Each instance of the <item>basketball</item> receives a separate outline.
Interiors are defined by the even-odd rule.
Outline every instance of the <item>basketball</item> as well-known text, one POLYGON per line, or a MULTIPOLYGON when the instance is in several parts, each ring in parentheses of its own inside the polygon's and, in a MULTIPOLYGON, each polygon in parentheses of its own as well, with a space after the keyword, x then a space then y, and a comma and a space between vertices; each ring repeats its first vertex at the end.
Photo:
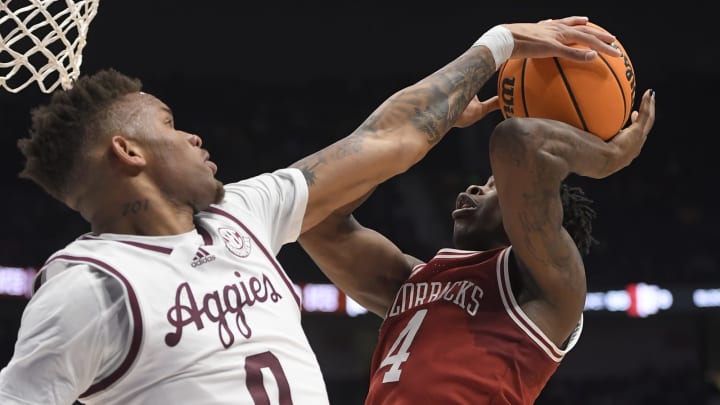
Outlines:
MULTIPOLYGON (((635 73, 629 56, 618 40, 610 44, 621 51, 622 57, 613 57, 600 53, 592 62, 577 62, 562 58, 512 59, 505 62, 499 69, 498 90, 500 109, 504 118, 515 117, 533 117, 559 120, 594 134, 605 140, 612 138, 627 122, 634 104, 636 85, 635 73)), ((605 30, 596 24, 587 23, 598 29, 605 30)))

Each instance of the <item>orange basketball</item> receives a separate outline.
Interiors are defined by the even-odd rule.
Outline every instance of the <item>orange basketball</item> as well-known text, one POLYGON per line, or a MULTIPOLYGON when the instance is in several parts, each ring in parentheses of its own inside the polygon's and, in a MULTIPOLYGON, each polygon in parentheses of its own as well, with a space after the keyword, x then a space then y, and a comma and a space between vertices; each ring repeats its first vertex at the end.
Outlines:
MULTIPOLYGON (((510 59, 499 68, 498 91, 500 107, 504 118, 514 117, 529 117, 548 118, 562 121, 592 133, 605 140, 609 139, 625 126, 632 110, 635 98, 636 78, 632 64, 623 46, 617 40, 611 45, 622 51, 622 57, 613 57, 600 53, 592 62, 576 62, 564 58, 510 59)), ((593 27, 604 30, 595 24, 589 23, 593 27)))

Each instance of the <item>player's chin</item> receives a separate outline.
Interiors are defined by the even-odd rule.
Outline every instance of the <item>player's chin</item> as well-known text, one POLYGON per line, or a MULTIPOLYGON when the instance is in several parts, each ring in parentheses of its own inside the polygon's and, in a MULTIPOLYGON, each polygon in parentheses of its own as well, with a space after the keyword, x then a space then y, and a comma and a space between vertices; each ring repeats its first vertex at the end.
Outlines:
POLYGON ((225 190, 223 184, 219 180, 214 180, 214 190, 208 190, 202 197, 197 199, 194 204, 193 207, 195 213, 201 212, 207 209, 214 204, 219 204, 223 202, 225 194, 225 190))
POLYGON ((468 245, 467 242, 467 233, 464 225, 457 222, 455 223, 452 236, 453 246, 457 249, 466 249, 468 245))
POLYGON ((215 180, 215 194, 213 203, 215 204, 219 204, 223 202, 225 194, 225 191, 223 183, 218 180, 215 180))

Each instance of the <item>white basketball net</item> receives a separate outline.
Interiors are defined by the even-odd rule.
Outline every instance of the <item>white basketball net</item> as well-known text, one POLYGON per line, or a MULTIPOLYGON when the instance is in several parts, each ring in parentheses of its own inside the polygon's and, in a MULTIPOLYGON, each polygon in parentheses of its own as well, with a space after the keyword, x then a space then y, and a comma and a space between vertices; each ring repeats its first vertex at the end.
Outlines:
POLYGON ((82 60, 82 52, 85 45, 88 28, 97 11, 99 0, 0 0, 0 86, 15 94, 35 82, 43 92, 50 93, 60 85, 65 89, 71 88, 74 81, 79 77, 82 60))

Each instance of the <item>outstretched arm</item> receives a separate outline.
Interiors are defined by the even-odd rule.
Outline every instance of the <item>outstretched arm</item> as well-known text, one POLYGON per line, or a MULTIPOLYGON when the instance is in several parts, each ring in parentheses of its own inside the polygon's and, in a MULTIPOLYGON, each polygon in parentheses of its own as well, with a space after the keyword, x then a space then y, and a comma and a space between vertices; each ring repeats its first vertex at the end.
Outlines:
POLYGON ((559 192, 562 181, 571 173, 594 178, 603 178, 629 165, 639 153, 654 122, 655 112, 654 92, 648 90, 643 97, 640 109, 632 113, 632 123, 607 142, 595 136, 563 123, 543 119, 517 118, 505 120, 497 126, 491 137, 490 148, 490 160, 501 207, 503 223, 519 265, 528 270, 543 295, 541 301, 556 315, 542 320, 553 324, 545 325, 544 330, 557 331, 557 336, 548 336, 557 341, 562 341, 570 334, 584 307, 586 288, 584 266, 579 252, 573 240, 563 227, 563 211, 559 192))
POLYGON ((309 186, 309 198, 302 230, 310 229, 338 208, 360 198, 378 184, 405 171, 421 159, 450 129, 471 100, 501 64, 509 57, 522 58, 527 57, 560 56, 582 61, 593 59, 598 51, 617 56, 619 52, 610 46, 613 36, 587 26, 587 19, 582 17, 570 17, 565 19, 535 23, 506 24, 488 31, 478 42, 459 57, 428 77, 394 94, 380 106, 351 135, 291 165, 302 170, 309 186), (577 44, 585 45, 593 50, 579 49, 571 46, 577 44))
POLYGON ((298 242, 333 284, 361 305, 379 316, 384 317, 398 290, 416 264, 421 264, 420 260, 404 254, 396 245, 379 233, 371 229, 363 227, 352 215, 352 211, 363 202, 370 194, 369 192, 365 197, 337 210, 315 227, 304 233, 298 242))
MULTIPOLYGON (((394 243, 376 231, 363 227, 352 214, 373 192, 375 187, 363 197, 335 211, 318 225, 303 233, 299 239, 300 244, 323 272, 335 285, 365 308, 379 316, 384 317, 402 283, 407 279, 413 267, 422 263, 420 260, 403 253, 394 243)), ((482 102, 475 96, 455 123, 455 127, 467 127, 478 121, 490 112, 498 109, 498 97, 494 96, 482 102)))

